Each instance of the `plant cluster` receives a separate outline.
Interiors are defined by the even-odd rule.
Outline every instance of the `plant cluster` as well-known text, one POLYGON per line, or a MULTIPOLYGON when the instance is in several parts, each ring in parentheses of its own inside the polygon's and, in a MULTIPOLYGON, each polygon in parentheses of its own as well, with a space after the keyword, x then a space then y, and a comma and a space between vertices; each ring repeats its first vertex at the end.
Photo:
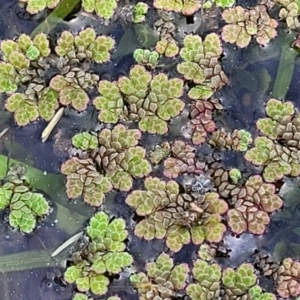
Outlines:
POLYGON ((145 21, 145 15, 147 14, 149 7, 146 3, 141 2, 137 2, 139 3, 136 3, 133 9, 134 17, 134 23, 140 23, 145 21))
POLYGON ((188 0, 181 1, 173 0, 168 1, 166 0, 154 0, 153 4, 155 8, 162 10, 178 12, 182 13, 184 15, 192 15, 201 8, 200 1, 188 0))
MULTIPOLYGON (((193 263, 192 274, 192 282, 188 284, 186 291, 187 295, 193 300, 218 299, 221 295, 223 299, 227 300, 236 299, 271 300, 275 300, 276 298, 274 294, 263 292, 261 287, 257 285, 258 281, 254 267, 248 263, 244 263, 235 269, 231 268, 226 268, 222 270, 221 266, 214 260, 214 255, 203 255, 203 249, 200 248, 198 254, 199 258, 193 263)), ((211 252, 212 249, 209 246, 205 248, 205 252, 211 252)))
POLYGON ((151 172, 151 165, 145 158, 146 152, 144 148, 138 146, 138 142, 141 135, 139 130, 128 130, 122 125, 116 125, 113 130, 103 129, 99 134, 86 132, 75 135, 72 140, 73 145, 78 149, 82 150, 81 157, 85 157, 85 159, 81 159, 73 157, 63 164, 60 171, 67 176, 67 196, 72 199, 82 196, 85 202, 97 207, 102 204, 105 195, 113 188, 123 191, 129 191, 133 183, 133 178, 142 178, 151 172))
POLYGON ((50 9, 54 9, 60 2, 62 0, 19 0, 19 2, 24 3, 26 6, 26 11, 31 14, 36 14, 46 8, 50 9))
POLYGON ((267 102, 266 111, 267 117, 257 121, 257 127, 264 136, 260 136, 255 139, 255 147, 247 151, 244 158, 252 163, 259 166, 264 166, 263 176, 265 181, 270 182, 274 182, 281 179, 286 175, 294 176, 298 176, 300 172, 299 156, 298 153, 300 149, 300 114, 295 114, 294 105, 290 102, 282 102, 275 99, 271 99, 267 102))
POLYGON ((153 76, 143 66, 135 65, 130 72, 129 77, 122 76, 118 81, 110 82, 102 79, 99 83, 98 90, 101 96, 95 98, 93 102, 96 108, 100 111, 98 118, 100 122, 111 123, 116 123, 121 119, 127 119, 133 121, 138 121, 139 127, 142 131, 154 134, 165 134, 168 130, 167 122, 173 117, 177 116, 184 108, 184 103, 180 98, 183 92, 183 80, 176 78, 169 79, 163 72, 153 76))
POLYGON ((3 60, 0 64, 0 92, 4 92, 10 94, 16 91, 22 83, 27 83, 31 81, 30 71, 33 67, 34 63, 40 59, 46 57, 50 54, 49 41, 46 35, 42 33, 38 34, 32 40, 29 35, 24 34, 20 35, 16 41, 8 39, 1 42, 0 46, 2 53, 2 58, 3 60))
POLYGON ((130 278, 131 283, 138 292, 140 300, 147 299, 171 299, 176 296, 180 294, 186 285, 186 281, 188 276, 189 268, 187 264, 174 264, 173 259, 169 255, 165 253, 161 253, 155 260, 155 261, 147 263, 145 267, 146 273, 142 272, 132 275, 130 278))
POLYGON ((154 150, 150 152, 149 159, 151 162, 152 163, 156 165, 160 163, 163 160, 169 155, 171 151, 171 147, 169 143, 167 142, 163 142, 162 144, 158 145, 155 146, 154 150))
POLYGON ((82 1, 82 6, 83 10, 89 13, 93 13, 94 12, 99 16, 105 19, 110 19, 114 14, 115 10, 117 7, 117 0, 86 0, 82 1))
POLYGON ((51 51, 48 38, 43 33, 36 35, 34 39, 23 33, 16 41, 10 40, 4 40, 1 44, 1 48, 4 61, 0 62, 0 92, 5 92, 12 95, 6 100, 5 108, 9 111, 14 113, 15 121, 20 127, 34 121, 39 117, 47 121, 51 119, 60 105, 66 106, 69 105, 78 111, 82 111, 86 109, 89 99, 86 91, 94 87, 98 82, 99 76, 82 70, 81 63, 91 60, 97 63, 104 63, 110 59, 109 51, 114 47, 114 39, 104 36, 96 36, 94 29, 88 28, 79 32, 75 37, 68 31, 64 31, 58 40, 55 49, 55 55, 50 58, 51 51), (53 76, 48 87, 44 77, 47 70, 52 67, 59 70, 59 74, 53 76), (22 83, 27 89, 21 93, 14 93, 22 83))
POLYGON ((83 71, 79 68, 72 68, 67 74, 63 75, 57 75, 52 78, 49 84, 50 88, 58 94, 59 102, 61 105, 66 106, 70 105, 71 107, 80 112, 85 110, 90 100, 88 94, 84 91, 87 89, 91 89, 97 85, 99 79, 98 75, 93 74, 83 71))
POLYGON ((230 200, 232 208, 229 209, 227 214, 228 218, 228 225, 234 233, 239 234, 248 231, 254 234, 263 234, 270 221, 269 215, 282 207, 283 203, 282 199, 277 195, 275 185, 269 183, 265 183, 260 175, 250 176, 246 182, 242 185, 238 183, 241 177, 240 171, 236 169, 228 171, 224 170, 218 163, 211 165, 211 175, 213 178, 218 192, 221 196, 230 200))
POLYGON ((298 18, 300 12, 299 8, 298 1, 294 0, 275 0, 274 2, 279 4, 281 7, 279 14, 279 18, 287 21, 286 22, 286 23, 289 28, 294 29, 298 28, 300 25, 298 18))
POLYGON ((143 219, 135 225, 135 235, 148 240, 166 238, 166 244, 168 248, 174 252, 178 252, 184 245, 191 242, 197 245, 202 244, 205 240, 213 243, 217 243, 222 239, 223 235, 226 230, 226 226, 222 222, 222 215, 226 213, 228 209, 227 203, 219 197, 217 193, 210 192, 203 195, 197 194, 189 194, 180 192, 178 183, 174 181, 170 181, 166 182, 154 177, 148 177, 145 181, 145 190, 133 190, 126 199, 126 203, 130 206, 135 208, 137 215, 143 219))
POLYGON ((234 233, 239 234, 243 232, 248 231, 254 234, 261 234, 265 231, 266 225, 268 225, 270 221, 269 214, 281 208, 283 204, 283 202, 279 196, 275 194, 276 190, 275 185, 264 183, 260 175, 250 176, 244 186, 231 191, 233 204, 234 207, 228 211, 228 224, 234 233))
POLYGON ((209 140, 209 144, 215 147, 243 152, 247 150, 250 143, 251 145, 252 142, 252 138, 251 133, 243 129, 239 130, 236 129, 232 132, 225 132, 224 129, 219 129, 215 131, 214 131, 211 136, 209 140))
POLYGON ((159 33, 159 40, 156 45, 155 49, 158 53, 167 57, 173 57, 177 55, 179 51, 178 42, 174 39, 174 35, 176 30, 176 26, 174 23, 174 16, 170 13, 162 12, 162 10, 159 14, 161 18, 157 21, 154 23, 154 27, 155 31, 159 33))
POLYGON ((205 0, 202 5, 203 9, 208 9, 212 8, 214 4, 218 7, 226 8, 231 7, 235 4, 235 0, 205 0))
POLYGON ((55 49, 56 54, 61 57, 67 57, 72 63, 76 62, 80 62, 87 59, 91 60, 96 63, 104 63, 110 60, 110 52, 113 48, 115 44, 115 40, 110 37, 102 35, 98 36, 96 32, 93 28, 87 28, 80 31, 77 35, 73 35, 70 31, 63 31, 57 41, 57 45, 55 49))
MULTIPOLYGON (((108 289, 109 281, 108 276, 119 274, 124 268, 129 266, 132 264, 133 260, 132 256, 126 251, 126 245, 124 241, 126 240, 128 234, 125 228, 125 221, 120 218, 110 220, 107 214, 103 212, 98 212, 91 218, 89 226, 87 228, 87 235, 90 239, 86 247, 81 251, 74 253, 72 257, 72 265, 68 267, 64 274, 64 279, 69 283, 75 283, 78 291, 82 293, 90 291, 95 295, 105 295, 108 289)), ((76 295, 77 299, 86 299, 81 295, 76 295)))
POLYGON ((185 136, 186 134, 191 138, 194 145, 200 145, 204 143, 208 134, 214 132, 217 127, 213 119, 213 115, 214 111, 221 110, 224 108, 220 103, 218 99, 211 99, 207 100, 197 100, 191 102, 191 109, 189 117, 189 120, 182 130, 185 136))
MULTIPOLYGON (((72 299, 73 300, 94 300, 88 296, 84 293, 76 293, 72 299)), ((110 296, 112 297, 108 297, 107 300, 122 300, 117 296, 110 296)))
POLYGON ((139 65, 143 65, 147 68, 151 70, 155 69, 156 65, 157 66, 159 58, 159 53, 155 51, 151 51, 147 49, 136 49, 133 54, 135 60, 139 65))
POLYGON ((180 175, 185 174, 195 174, 195 175, 203 173, 205 167, 205 163, 198 160, 195 153, 195 148, 180 140, 176 140, 173 144, 171 148, 170 157, 164 161, 164 176, 171 178, 176 178, 180 175))
POLYGON ((185 61, 177 65, 177 71, 184 76, 185 79, 193 82, 196 86, 191 88, 188 94, 190 98, 197 100, 198 99, 209 99, 213 94, 217 90, 224 86, 228 80, 218 60, 223 52, 220 39, 218 35, 214 33, 211 33, 206 36, 204 40, 198 35, 186 35, 183 42, 184 46, 180 51, 180 56, 185 61))
POLYGON ((289 257, 284 259, 280 263, 275 262, 268 256, 263 256, 262 253, 258 253, 256 256, 257 265, 262 275, 268 277, 272 279, 275 286, 278 294, 281 298, 286 299, 292 297, 296 297, 300 295, 300 262, 293 259, 289 257))
POLYGON ((0 210, 9 209, 9 223, 13 228, 17 228, 21 231, 25 233, 31 233, 34 229, 36 227, 37 221, 49 214, 50 210, 49 204, 42 194, 32 191, 28 183, 25 179, 19 178, 18 174, 10 174, 6 181, 0 188, 0 210))
POLYGON ((180 1, 176 0, 154 0, 153 4, 155 8, 162 10, 169 11, 179 12, 184 15, 188 16, 192 15, 196 12, 201 8, 208 9, 212 7, 214 3, 216 6, 224 8, 233 6, 236 2, 233 0, 209 0, 205 1, 185 0, 180 1))
POLYGON ((227 9, 223 12, 222 16, 226 23, 229 23, 223 27, 222 34, 222 39, 226 42, 234 44, 241 48, 247 47, 250 42, 252 37, 254 36, 258 44, 262 45, 266 45, 271 39, 275 38, 277 34, 276 29, 278 25, 277 21, 269 16, 265 5, 259 5, 250 9, 246 9, 240 6, 235 6, 237 7, 227 9))

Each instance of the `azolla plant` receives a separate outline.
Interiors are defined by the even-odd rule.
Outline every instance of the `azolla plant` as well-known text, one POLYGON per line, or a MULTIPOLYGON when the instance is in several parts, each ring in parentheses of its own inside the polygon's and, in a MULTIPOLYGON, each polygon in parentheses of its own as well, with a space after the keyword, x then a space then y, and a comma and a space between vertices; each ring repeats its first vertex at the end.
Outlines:
POLYGON ((217 34, 212 33, 207 35, 203 41, 199 35, 188 35, 183 39, 184 46, 180 51, 180 56, 184 61, 177 66, 177 71, 184 76, 185 79, 193 82, 196 86, 190 89, 189 93, 189 97, 193 99, 209 99, 215 91, 221 88, 226 84, 228 80, 218 61, 222 53, 222 48, 220 39, 217 34))
POLYGON ((300 147, 299 138, 300 140, 300 114, 295 114, 295 110, 293 104, 290 102, 282 102, 275 99, 271 99, 267 102, 266 111, 267 117, 257 121, 257 127, 264 136, 257 137, 255 140, 255 147, 247 151, 245 158, 254 164, 260 166, 264 166, 263 177, 268 182, 274 182, 281 179, 286 175, 294 176, 298 176, 300 172, 299 156, 298 154, 300 147))
POLYGON ((82 159, 75 157, 70 159, 62 165, 61 172, 67 176, 67 196, 72 199, 83 196, 84 201, 94 206, 100 206, 106 194, 113 188, 123 191, 129 191, 133 183, 133 178, 143 178, 151 172, 151 165, 145 158, 146 152, 144 148, 137 145, 141 134, 139 130, 127 130, 125 126, 121 125, 117 125, 113 130, 103 129, 99 134, 86 132, 75 135, 72 140, 74 146, 83 151, 80 155, 82 159))
POLYGON ((6 40, 2 41, 0 46, 1 48, 3 60, 5 62, 0 62, 0 72, 1 76, 0 85, 0 92, 5 92, 10 94, 16 91, 19 86, 23 83, 28 83, 31 79, 31 75, 29 70, 32 68, 36 61, 46 57, 50 54, 49 41, 46 35, 41 32, 32 39, 28 35, 24 34, 20 35, 16 41, 10 40, 6 40))
POLYGON ((50 9, 54 9, 59 3, 62 0, 19 0, 20 2, 25 4, 26 6, 26 11, 31 14, 35 14, 45 9, 46 8, 50 9))
POLYGON ((107 123, 115 123, 121 119, 137 121, 141 130, 153 134, 165 134, 168 130, 168 122, 172 117, 176 117, 184 108, 184 102, 178 98, 182 97, 183 89, 183 80, 176 78, 169 79, 165 74, 161 73, 154 76, 142 66, 137 65, 132 68, 128 77, 121 77, 118 81, 110 82, 102 79, 99 83, 98 89, 100 96, 94 99, 93 103, 99 111, 99 121, 107 123))
POLYGON ((107 62, 110 58, 110 52, 114 46, 114 39, 103 35, 98 36, 93 28, 87 28, 74 35, 68 31, 63 31, 58 40, 53 52, 49 45, 49 40, 45 34, 41 33, 37 35, 32 39, 27 34, 22 34, 16 41, 10 40, 4 40, 1 44, 1 48, 3 55, 3 62, 0 62, 0 74, 2 74, 0 81, 0 92, 5 92, 11 96, 6 100, 5 108, 14 113, 16 124, 23 126, 40 118, 49 121, 54 115, 57 109, 61 106, 70 106, 80 112, 86 109, 87 105, 90 100, 87 93, 97 85, 99 80, 99 76, 95 74, 83 70, 82 65, 91 62, 99 64, 107 62), (51 78, 50 82, 45 80, 45 75, 51 67, 59 71, 51 78), (20 87, 25 87, 25 91, 21 93, 15 91, 20 87))
POLYGON ((222 33, 222 39, 226 42, 231 43, 235 43, 239 47, 244 48, 250 43, 252 36, 255 36, 257 43, 261 45, 265 45, 273 38, 277 35, 276 28, 278 25, 277 21, 269 16, 265 5, 260 5, 250 9, 246 9, 240 6, 236 6, 236 7, 225 10, 222 15, 223 18, 228 25, 224 25, 222 33))
POLYGON ((158 256, 154 262, 150 262, 146 264, 145 268, 147 273, 140 272, 131 276, 130 280, 135 289, 137 290, 139 295, 139 299, 170 299, 177 296, 180 296, 182 291, 186 285, 186 281, 188 276, 189 268, 187 264, 180 264, 176 265, 171 257, 167 253, 163 253, 158 256))
POLYGON ((202 244, 205 240, 216 243, 221 240, 226 228, 222 221, 222 215, 226 213, 228 209, 228 205, 224 200, 220 199, 217 193, 207 193, 203 195, 182 193, 179 190, 179 185, 174 181, 170 181, 166 182, 154 177, 148 177, 145 181, 145 190, 134 190, 126 199, 126 203, 136 209, 136 214, 144 219, 136 224, 135 230, 135 234, 148 240, 166 238, 166 244, 168 248, 177 253, 185 244, 192 242, 197 245, 202 244))
POLYGON ((240 173, 238 170, 230 171, 223 170, 217 163, 211 166, 211 173, 218 191, 221 196, 230 199, 233 207, 229 209, 227 214, 228 218, 228 225, 234 233, 239 234, 248 231, 254 234, 263 234, 270 221, 269 214, 281 208, 283 204, 282 199, 277 195, 275 186, 272 184, 265 183, 260 175, 250 176, 243 186, 239 183, 240 173))
POLYGON ((0 188, 0 210, 8 209, 9 213, 8 220, 9 218, 9 224, 14 228, 16 228, 25 233, 31 233, 37 225, 37 221, 47 216, 50 212, 50 207, 47 201, 43 195, 32 190, 29 185, 27 181, 18 175, 18 173, 11 170, 8 174, 5 182, 0 188))
POLYGON ((195 175, 203 173, 205 167, 205 163, 198 160, 195 153, 195 149, 189 145, 183 142, 178 140, 179 141, 175 141, 171 148, 170 154, 172 154, 168 158, 164 160, 164 176, 171 178, 176 178, 180 175, 185 174, 193 174, 195 175))
MULTIPOLYGON (((131 265, 133 261, 132 257, 126 250, 125 240, 128 234, 125 228, 125 222, 123 219, 119 218, 112 220, 103 212, 98 212, 95 216, 91 218, 89 226, 87 228, 87 235, 90 241, 84 250, 74 253, 72 258, 73 264, 72 266, 68 267, 64 275, 64 279, 69 283, 75 283, 78 291, 83 292, 91 291, 95 295, 102 295, 106 294, 110 282, 107 275, 115 275, 120 273, 122 269, 131 265)), ((76 295, 74 299, 80 299, 84 296, 76 295)))

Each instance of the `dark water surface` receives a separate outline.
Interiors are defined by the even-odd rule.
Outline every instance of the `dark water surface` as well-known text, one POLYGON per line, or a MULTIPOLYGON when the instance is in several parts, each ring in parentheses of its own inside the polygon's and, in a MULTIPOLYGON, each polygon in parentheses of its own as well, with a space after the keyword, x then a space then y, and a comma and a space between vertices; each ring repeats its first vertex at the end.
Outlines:
MULTIPOLYGON (((76 204, 66 204, 63 196, 59 199, 53 199, 54 191, 47 197, 52 204, 53 212, 31 235, 24 235, 16 231, 12 231, 7 222, 5 213, 0 213, 0 255, 2 256, 20 253, 19 259, 9 263, 22 271, 14 271, 2 265, 0 257, 0 300, 38 300, 42 299, 61 300, 70 300, 74 287, 61 285, 59 278, 64 270, 58 262, 50 259, 51 252, 68 238, 85 227, 88 221, 87 212, 76 210, 76 204), (26 259, 20 254, 28 251, 40 251, 41 257, 45 257, 45 263, 41 262, 39 266, 31 267, 26 265, 26 259)), ((256 136, 255 122, 264 115, 264 103, 270 96, 279 60, 280 50, 276 40, 263 48, 255 44, 243 50, 227 45, 225 47, 223 63, 224 69, 229 78, 229 84, 218 93, 226 111, 217 117, 218 127, 224 127, 229 130, 244 128, 256 136)), ((40 136, 46 124, 40 120, 23 128, 14 127, 10 114, 1 112, 0 131, 7 126, 11 128, 6 135, 0 139, 0 154, 8 155, 45 172, 58 174, 60 165, 69 157, 70 139, 77 132, 97 129, 97 117, 90 108, 80 115, 68 109, 46 143, 41 143, 40 136)), ((254 260, 251 256, 256 249, 263 249, 272 255, 278 242, 285 244, 285 250, 274 254, 276 258, 281 259, 288 256, 295 257, 291 244, 300 245, 300 221, 297 212, 300 196, 298 186, 294 181, 283 185, 282 196, 288 205, 280 212, 274 215, 266 234, 262 238, 247 234, 237 237, 227 233, 224 238, 224 246, 231 250, 228 258, 219 258, 221 265, 234 267, 244 262, 254 260), (285 234, 288 227, 289 234, 285 234)), ((130 235, 128 246, 130 253, 135 257, 135 268, 139 271, 144 269, 144 264, 166 249, 163 241, 145 241, 133 236, 133 210, 123 203, 128 194, 112 192, 102 207, 105 211, 117 217, 123 217, 126 221, 130 235)), ((17 0, 12 1, 0 0, 0 39, 13 38, 22 33, 30 33, 45 16, 42 14, 32 19, 19 7, 17 0)), ((96 71, 104 78, 115 79, 121 74, 128 71, 133 63, 132 55, 124 54, 96 71)), ((124 273, 119 278, 113 281, 109 288, 109 295, 118 294, 123 300, 138 299, 124 273)), ((247 164, 240 153, 223 152, 223 161, 226 167, 236 167, 254 173, 259 172, 247 164)), ((294 76, 287 97, 300 107, 299 85, 300 81, 300 64, 298 59, 295 67, 294 76)), ((173 257, 176 262, 185 262, 190 265, 198 247, 187 245, 173 257)), ((179 117, 172 122, 170 134, 163 136, 164 140, 172 140, 177 137, 182 137, 180 129, 185 117, 179 117)), ((110 27, 97 26, 97 30, 109 33, 119 41, 125 31, 120 24, 114 24, 110 27)), ((78 16, 69 25, 74 31, 84 27, 90 19, 86 20, 84 16, 78 16)), ((144 135, 142 141, 144 147, 149 149, 151 145, 161 142, 162 137, 144 135)), ((68 26, 63 22, 59 27, 59 32, 68 26)), ((135 188, 142 187, 142 181, 136 181, 135 188)), ((162 172, 158 169, 156 174, 161 176, 162 172)), ((0 102, 2 107, 4 97, 0 102)))

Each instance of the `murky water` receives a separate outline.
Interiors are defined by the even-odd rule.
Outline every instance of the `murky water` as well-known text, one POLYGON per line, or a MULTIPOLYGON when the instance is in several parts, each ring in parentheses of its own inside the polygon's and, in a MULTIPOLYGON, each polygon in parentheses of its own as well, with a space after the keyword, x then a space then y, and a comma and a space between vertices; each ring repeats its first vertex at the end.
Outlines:
MULTIPOLYGON (((7 216, 4 212, 0 214, 1 225, 0 230, 0 299, 7 300, 37 300, 44 299, 59 300, 70 299, 74 287, 63 285, 59 278, 64 270, 57 261, 51 260, 50 255, 53 250, 75 233, 83 229, 93 210, 80 203, 70 203, 62 192, 50 188, 48 196, 52 204, 53 212, 31 235, 24 235, 16 231, 12 231, 5 221, 7 216), (34 255, 41 256, 38 265, 28 263, 34 255), (8 267, 1 263, 2 258, 8 257, 8 267), (10 255, 20 253, 19 259, 10 255), (12 271, 18 267, 22 271, 12 271)), ((256 135, 255 122, 264 115, 264 103, 270 96, 277 70, 280 54, 280 46, 276 40, 263 48, 255 44, 243 50, 230 46, 226 46, 222 63, 225 71, 229 78, 229 84, 217 94, 226 110, 216 117, 218 126, 228 129, 245 129, 256 135)), ((11 128, 0 140, 0 154, 7 155, 49 174, 58 174, 60 166, 69 156, 70 138, 78 132, 96 130, 99 126, 96 115, 91 108, 80 114, 67 110, 47 142, 42 144, 40 137, 46 123, 39 121, 22 128, 15 127, 9 113, 2 113, 0 123, 0 131, 6 127, 11 128)), ((252 252, 257 249, 266 251, 278 259, 288 256, 296 258, 300 243, 300 227, 298 209, 300 194, 296 182, 288 182, 283 185, 282 196, 288 205, 280 212, 274 215, 266 233, 262 238, 247 234, 236 237, 227 232, 224 238, 224 246, 231 250, 228 258, 217 258, 222 265, 234 267, 246 261, 253 261, 252 252), (278 243, 283 244, 279 252, 278 243)), ((102 207, 107 213, 125 219, 130 235, 128 246, 130 253, 135 257, 135 269, 143 271, 145 262, 151 260, 166 249, 164 241, 145 241, 133 236, 134 211, 124 204, 127 193, 112 192, 102 207)), ((17 0, 11 1, 0 0, 0 7, 0 24, 0 39, 11 38, 23 32, 30 33, 45 16, 31 18, 19 8, 17 0)), ((87 25, 94 25, 99 33, 109 33, 119 42, 126 30, 119 24, 114 24, 110 27, 100 26, 97 22, 80 14, 69 23, 60 24, 54 34, 68 28, 77 31, 87 25)), ((104 78, 113 80, 128 72, 133 63, 132 55, 123 50, 113 60, 95 71, 104 78)), ((115 278, 109 288, 109 296, 118 293, 123 300, 134 300, 138 298, 125 275, 121 274, 119 278, 115 278)), ((181 126, 186 116, 173 119, 170 132, 164 138, 145 134, 142 139, 143 146, 148 149, 162 140, 170 140, 181 136, 181 126)), ((225 167, 236 167, 252 174, 260 172, 245 162, 241 154, 228 151, 221 153, 225 167)), ((297 60, 291 86, 286 97, 300 107, 299 87, 300 83, 300 64, 297 60)), ((191 264, 197 247, 188 244, 178 253, 174 255, 174 261, 191 264)), ((62 188, 65 182, 62 175, 57 182, 62 188)), ((142 180, 134 182, 136 188, 141 186, 142 180)), ((154 174, 158 176, 162 175, 161 169, 157 169, 154 174)), ((2 108, 3 97, 0 102, 2 108)), ((200 146, 198 152, 202 151, 200 146)), ((280 34, 285 34, 282 30, 280 34)))

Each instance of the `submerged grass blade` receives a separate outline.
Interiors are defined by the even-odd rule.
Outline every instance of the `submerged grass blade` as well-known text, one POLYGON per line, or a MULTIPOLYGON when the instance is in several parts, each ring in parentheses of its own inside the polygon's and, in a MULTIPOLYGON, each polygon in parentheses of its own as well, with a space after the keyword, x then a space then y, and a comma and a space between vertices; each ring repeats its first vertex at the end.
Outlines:
MULTIPOLYGON (((21 271, 31 269, 46 267, 52 267, 57 265, 57 262, 52 258, 49 255, 45 250, 34 250, 30 251, 27 251, 10 254, 2 255, 0 257, 0 272, 10 272, 21 271)), ((50 248, 50 252, 54 251, 50 248)))
POLYGON ((76 6, 80 1, 81 0, 62 0, 60 3, 44 21, 37 27, 34 30, 31 34, 31 37, 33 37, 39 33, 42 32, 47 34, 48 33, 58 24, 63 20, 73 11, 76 6))
POLYGON ((295 59, 299 53, 291 47, 292 43, 295 38, 294 34, 283 33, 285 36, 283 40, 282 47, 279 64, 272 92, 272 98, 284 100, 287 92, 288 92, 292 79, 294 72, 295 59))

